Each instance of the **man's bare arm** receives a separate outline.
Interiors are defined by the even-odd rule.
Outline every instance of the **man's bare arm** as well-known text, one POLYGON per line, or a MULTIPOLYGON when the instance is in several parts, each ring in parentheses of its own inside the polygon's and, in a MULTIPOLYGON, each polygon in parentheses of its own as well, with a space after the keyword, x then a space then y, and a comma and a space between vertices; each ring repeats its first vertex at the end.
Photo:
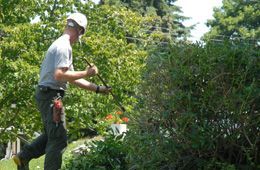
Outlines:
POLYGON ((60 81, 65 81, 72 82, 78 79, 80 79, 87 76, 87 72, 86 70, 82 71, 69 71, 68 68, 59 68, 55 70, 54 76, 55 80, 60 81))
POLYGON ((60 81, 66 81, 71 82, 76 80, 79 79, 96 75, 97 73, 98 75, 98 70, 96 66, 94 65, 90 66, 92 67, 85 67, 87 68, 83 71, 73 71, 67 70, 69 69, 65 67, 63 68, 57 68, 54 73, 54 76, 55 80, 60 81))
POLYGON ((84 79, 78 79, 71 82, 71 83, 81 88, 95 92, 97 89, 97 85, 88 81, 84 79))

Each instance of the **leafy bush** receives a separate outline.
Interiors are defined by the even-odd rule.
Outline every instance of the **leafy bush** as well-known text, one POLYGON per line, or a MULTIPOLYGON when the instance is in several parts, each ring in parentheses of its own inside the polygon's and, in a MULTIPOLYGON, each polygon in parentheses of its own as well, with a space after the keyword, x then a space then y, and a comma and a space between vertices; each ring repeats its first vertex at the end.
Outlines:
POLYGON ((198 45, 188 45, 166 46, 162 48, 155 48, 150 54, 144 74, 143 81, 140 91, 141 97, 140 96, 139 108, 135 110, 139 113, 135 128, 127 135, 126 140, 131 148, 129 155, 130 168, 143 169, 201 169, 254 169, 260 166, 259 141, 260 132, 259 99, 259 49, 243 44, 237 44, 225 43, 223 44, 209 44, 204 46, 198 45))
POLYGON ((79 170, 77 169, 91 170, 96 169, 94 170, 105 169, 122 170, 126 169, 126 163, 127 147, 122 143, 124 143, 122 139, 123 135, 117 136, 112 135, 108 135, 104 140, 96 141, 94 141, 90 143, 86 143, 86 145, 88 149, 86 150, 81 154, 77 156, 73 156, 67 160, 63 168, 63 169, 70 170, 79 170))

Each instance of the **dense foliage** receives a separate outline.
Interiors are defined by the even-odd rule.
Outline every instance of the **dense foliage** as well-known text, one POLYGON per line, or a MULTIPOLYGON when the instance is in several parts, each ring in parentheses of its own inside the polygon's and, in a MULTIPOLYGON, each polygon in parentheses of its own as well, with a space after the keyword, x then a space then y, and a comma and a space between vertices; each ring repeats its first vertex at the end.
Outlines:
POLYGON ((139 107, 137 110, 139 114, 137 120, 136 129, 131 131, 127 136, 128 145, 131 149, 130 158, 131 166, 137 167, 137 169, 174 169, 178 168, 185 169, 224 169, 228 168, 235 169, 254 169, 259 166, 260 158, 259 150, 260 138, 259 140, 260 132, 259 125, 260 121, 259 108, 258 104, 260 100, 259 77, 259 50, 251 46, 241 45, 233 45, 229 43, 221 44, 209 44, 205 46, 193 45, 178 45, 152 50, 148 59, 141 89, 140 90, 141 98, 139 107))
POLYGON ((216 8, 213 15, 214 19, 208 21, 207 25, 211 27, 210 31, 203 37, 207 40, 214 39, 237 39, 243 41, 247 40, 248 43, 254 44, 259 43, 260 33, 260 21, 259 23, 260 13, 259 9, 260 7, 260 3, 254 0, 248 1, 249 0, 244 1, 234 0, 223 0, 223 4, 221 8, 216 8))
POLYGON ((63 167, 64 170, 79 170, 77 169, 91 170, 95 169, 96 170, 108 169, 119 170, 123 170, 127 169, 126 156, 128 152, 128 147, 126 147, 123 140, 122 139, 123 135, 117 136, 112 135, 108 135, 104 140, 94 141, 86 144, 87 149, 84 152, 79 155, 71 155, 68 159, 63 167))
POLYGON ((120 7, 124 6, 136 12, 137 12, 143 16, 156 16, 162 20, 159 20, 150 27, 148 27, 146 31, 151 32, 160 30, 161 31, 165 34, 165 36, 169 37, 173 39, 174 42, 178 38, 185 39, 190 36, 190 31, 192 27, 186 27, 181 23, 185 20, 189 18, 184 16, 181 14, 181 10, 180 7, 175 5, 176 0, 155 0, 157 1, 151 0, 101 0, 99 4, 106 4, 115 5, 120 7))
POLYGON ((170 38, 174 41, 176 42, 177 38, 185 39, 190 36, 190 31, 193 27, 194 26, 189 27, 185 27, 182 22, 188 19, 188 17, 186 17, 181 14, 181 9, 180 7, 175 5, 176 0, 155 0, 157 1, 151 0, 101 0, 99 4, 106 4, 119 6, 124 6, 136 12, 137 12, 143 16, 153 16, 158 17, 157 21, 148 27, 147 28, 147 32, 161 31, 165 34, 164 35, 170 38))

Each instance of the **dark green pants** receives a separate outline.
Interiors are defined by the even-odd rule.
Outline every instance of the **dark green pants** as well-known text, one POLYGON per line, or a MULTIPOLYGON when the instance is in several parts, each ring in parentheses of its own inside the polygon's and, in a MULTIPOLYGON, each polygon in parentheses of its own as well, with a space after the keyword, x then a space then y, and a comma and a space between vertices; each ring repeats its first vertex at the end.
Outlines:
POLYGON ((21 159, 28 163, 31 159, 40 157, 45 154, 44 169, 47 170, 57 170, 61 168, 62 158, 62 154, 64 150, 67 145, 67 138, 65 126, 65 121, 57 124, 52 121, 52 114, 53 114, 51 105, 53 98, 57 96, 59 92, 62 97, 65 94, 59 91, 51 90, 42 91, 37 87, 36 94, 36 100, 37 106, 41 114, 42 121, 44 126, 44 132, 31 143, 24 146, 21 152, 18 154, 21 159))

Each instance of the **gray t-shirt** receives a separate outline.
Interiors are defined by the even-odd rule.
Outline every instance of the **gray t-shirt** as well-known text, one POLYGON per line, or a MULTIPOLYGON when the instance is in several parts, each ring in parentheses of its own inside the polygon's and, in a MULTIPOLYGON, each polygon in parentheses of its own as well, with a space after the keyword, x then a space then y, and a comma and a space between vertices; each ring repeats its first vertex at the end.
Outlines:
POLYGON ((70 44, 69 37, 66 35, 62 35, 62 36, 52 43, 47 52, 45 58, 42 63, 40 71, 40 76, 39 85, 41 85, 49 87, 52 89, 62 90, 66 90, 67 88, 67 82, 62 81, 58 81, 54 79, 54 73, 57 68, 67 68, 70 70, 74 70, 72 63, 72 49, 70 44))

